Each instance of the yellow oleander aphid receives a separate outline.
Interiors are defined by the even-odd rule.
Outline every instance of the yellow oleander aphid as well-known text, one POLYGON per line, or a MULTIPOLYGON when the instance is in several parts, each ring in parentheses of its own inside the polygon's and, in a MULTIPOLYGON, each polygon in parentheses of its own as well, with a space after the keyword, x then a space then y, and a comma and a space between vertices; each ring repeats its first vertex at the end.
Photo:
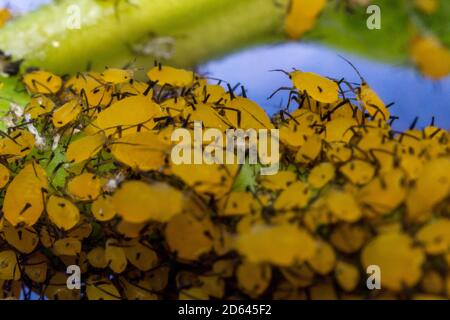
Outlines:
POLYGON ((46 71, 31 71, 33 72, 26 73, 23 77, 23 81, 27 88, 31 93, 54 94, 60 90, 62 86, 62 79, 58 76, 46 71))
POLYGON ((149 70, 147 73, 148 78, 152 81, 157 82, 157 84, 161 86, 168 85, 174 87, 190 87, 194 83, 195 75, 192 71, 185 70, 173 68, 174 67, 164 66, 158 65, 149 70))
POLYGON ((67 191, 73 196, 77 199, 83 201, 91 201, 96 199, 100 195, 101 191, 101 182, 99 178, 95 175, 91 173, 83 173, 77 176, 76 176, 69 181, 67 185, 67 191))
POLYGON ((44 254, 39 252, 35 252, 27 258, 26 262, 23 263, 24 267, 24 271, 30 279, 38 283, 44 283, 47 277, 47 272, 49 268, 48 265, 49 262, 47 258, 44 254))
POLYGON ((437 0, 414 0, 414 6, 420 10, 421 11, 429 15, 433 14, 434 13, 438 10, 439 6, 439 1, 437 0))
POLYGON ((10 172, 8 168, 3 165, 0 164, 0 188, 2 188, 6 186, 9 181, 10 177, 10 172))
POLYGON ((0 156, 5 156, 8 161, 9 162, 26 157, 28 155, 32 152, 35 145, 35 138, 28 130, 17 129, 10 133, 7 136, 0 139, 0 156))
POLYGON ((48 284, 45 288, 44 294, 48 299, 53 300, 80 300, 80 290, 74 289, 69 289, 67 286, 67 277, 66 273, 62 272, 58 272, 50 277, 48 284))
POLYGON ((156 183, 150 184, 140 181, 127 181, 116 191, 112 197, 112 203, 118 215, 122 217, 125 221, 132 223, 140 223, 152 220, 162 222, 167 222, 175 215, 182 212, 183 198, 182 193, 165 183, 156 183), (170 199, 170 201, 161 201, 161 199, 170 199))
POLYGON ((256 212, 261 207, 259 203, 250 192, 241 192, 235 191, 226 196, 220 201, 218 205, 220 214, 224 216, 235 216, 251 214, 256 212))
POLYGON ((416 235, 416 240, 424 246, 426 253, 435 255, 438 254, 442 254, 448 252, 450 248, 450 219, 443 218, 439 218, 435 220, 428 223, 419 230, 416 235))
POLYGON ((317 248, 315 254, 310 258, 307 261, 312 270, 321 275, 325 275, 329 273, 334 269, 336 262, 336 255, 333 247, 324 241, 317 241, 317 248))
POLYGON ((121 277, 119 281, 124 293, 123 293, 126 299, 129 300, 158 300, 158 295, 149 290, 145 289, 141 285, 132 283, 128 281, 123 277, 121 277))
POLYGON ((67 149, 66 154, 66 158, 69 163, 76 164, 82 162, 91 158, 95 156, 101 149, 106 140, 103 134, 99 133, 91 136, 86 136, 79 139, 70 143, 67 149))
POLYGON ((428 161, 423 167, 419 174, 414 186, 411 189, 406 198, 407 216, 409 220, 421 222, 429 218, 432 210, 434 206, 447 197, 450 193, 450 160, 447 158, 439 158, 428 161))
POLYGON ((344 164, 339 168, 339 172, 343 174, 351 183, 358 185, 362 185, 366 184, 371 181, 375 174, 375 167, 368 162, 361 160, 356 159, 348 162, 344 164))
POLYGON ((16 280, 20 279, 21 275, 21 271, 18 263, 16 253, 12 250, 5 250, 0 252, 0 279, 3 280, 16 280))
POLYGON ((254 263, 258 263, 267 262, 282 266, 290 266, 296 262, 300 262, 312 258, 316 252, 317 244, 308 232, 294 225, 284 224, 275 226, 255 225, 247 232, 239 234, 236 240, 236 249, 250 261, 254 263))
POLYGON ((236 271, 236 276, 238 284, 241 290, 248 294, 251 298, 256 298, 262 294, 268 287, 270 283, 272 276, 272 271, 270 266, 265 264, 257 264, 245 261, 239 265, 236 271))
POLYGON ((417 35, 410 41, 410 54, 411 58, 418 68, 421 73, 427 77, 436 80, 443 78, 450 74, 450 50, 443 45, 439 40, 431 36, 417 35))
POLYGON ((359 220, 362 215, 362 211, 356 200, 354 195, 348 192, 340 191, 333 189, 325 195, 327 206, 334 217, 341 221, 350 222, 355 222, 359 220))
POLYGON ((333 164, 327 162, 323 162, 314 167, 310 172, 308 178, 308 182, 311 187, 319 189, 323 187, 335 178, 335 169, 333 164))
POLYGON ((284 190, 286 188, 291 184, 295 182, 297 179, 296 173, 292 171, 279 171, 278 173, 274 175, 262 176, 259 178, 259 184, 263 187, 269 190, 276 191, 284 190))
POLYGON ((360 272, 356 266, 350 263, 345 262, 340 260, 338 260, 336 264, 335 273, 335 277, 339 285, 344 291, 349 292, 353 291, 357 287, 360 280, 360 272))
POLYGON ((289 10, 285 19, 285 30, 289 38, 294 39, 299 39, 305 32, 309 31, 314 27, 316 19, 321 12, 324 8, 326 4, 326 0, 309 1, 305 0, 290 0, 289 10))
POLYGON ((40 117, 41 116, 51 113, 55 107, 55 103, 49 98, 44 95, 39 95, 34 97, 33 97, 30 101, 26 106, 24 110, 24 114, 29 114, 31 118, 32 119, 36 119, 40 117))
POLYGON ((69 230, 73 228, 80 220, 80 213, 78 207, 70 201, 64 198, 53 195, 47 200, 46 207, 47 213, 51 221, 59 228, 63 230, 69 230))
POLYGON ((34 228, 29 226, 17 226, 15 227, 6 221, 5 220, 3 227, 3 235, 5 239, 12 247, 16 248, 19 252, 26 253, 31 253, 37 246, 39 242, 39 238, 38 234, 34 228))
POLYGON ((99 196, 96 200, 95 199, 91 206, 91 211, 96 220, 101 221, 108 221, 112 219, 116 216, 117 212, 112 202, 112 197, 108 195, 101 195, 103 196, 99 196))
POLYGON ((10 10, 7 8, 0 8, 0 28, 4 26, 12 17, 10 10))
POLYGON ((361 255, 361 259, 364 269, 371 265, 378 265, 382 273, 381 280, 381 286, 393 291, 399 291, 406 287, 412 287, 418 283, 422 274, 422 265, 425 259, 425 255, 422 249, 413 246, 413 239, 406 234, 393 232, 379 235, 364 247, 361 255))
POLYGON ((136 239, 127 242, 124 246, 124 250, 127 258, 130 263, 138 269, 142 271, 147 271, 157 266, 159 261, 157 255, 153 249, 152 249, 148 243, 144 242, 140 242, 136 239))
POLYGON ((24 223, 30 226, 36 223, 44 209, 45 194, 48 189, 48 183, 46 174, 43 168, 34 162, 30 162, 16 175, 8 186, 3 203, 3 208, 4 216, 12 225, 16 225, 20 223, 24 223))
POLYGON ((120 84, 132 80, 134 76, 134 74, 133 70, 120 69, 112 68, 107 68, 101 73, 100 74, 101 80, 102 80, 107 83, 116 84, 120 84))
POLYGON ((212 226, 208 220, 198 220, 190 214, 180 214, 173 217, 169 220, 165 229, 165 237, 171 251, 176 253, 177 258, 189 260, 196 260, 202 255, 209 252, 213 246, 213 240, 211 237, 212 226))
POLYGON ((106 241, 105 248, 105 258, 110 269, 115 273, 120 273, 124 272, 128 264, 126 254, 123 245, 119 243, 116 239, 111 238, 106 241))
POLYGON ((296 162, 300 163, 304 163, 307 164, 312 162, 318 158, 319 156, 323 146, 321 137, 316 135, 312 135, 305 138, 305 141, 296 154, 295 158, 296 162))
POLYGON ((345 224, 340 224, 335 227, 330 236, 330 241, 333 246, 340 251, 350 254, 356 252, 361 249, 368 239, 370 235, 369 234, 367 228, 360 225, 344 223, 345 224))
POLYGON ((52 121, 54 126, 58 128, 65 126, 75 121, 78 116, 81 112, 83 107, 82 103, 76 100, 71 100, 55 110, 52 117, 52 121))
POLYGON ((166 162, 166 158, 170 151, 170 146, 157 135, 149 131, 143 131, 114 140, 111 147, 111 154, 119 161, 125 164, 135 170, 147 171, 160 169, 166 162))
POLYGON ((277 210, 284 210, 297 209, 306 207, 313 194, 312 193, 310 187, 305 182, 298 181, 289 185, 280 195, 276 200, 273 207, 277 210))
POLYGON ((273 129, 274 127, 270 120, 270 119, 266 112, 256 103, 244 97, 236 97, 230 100, 226 105, 227 109, 222 109, 225 113, 225 117, 232 123, 234 127, 244 129, 252 129, 256 130, 261 129, 273 129))
POLYGON ((88 252, 87 257, 89 264, 95 268, 100 268, 102 269, 107 267, 108 266, 108 262, 106 259, 105 253, 105 249, 101 247, 96 247, 94 248, 88 252))
POLYGON ((86 286, 86 295, 89 300, 118 300, 122 298, 118 290, 114 285, 108 278, 92 275, 87 279, 86 286))
POLYGON ((61 238, 63 239, 56 240, 53 246, 53 250, 56 255, 61 256, 75 256, 79 254, 80 254, 82 245, 80 240, 73 238, 61 238))
POLYGON ((109 85, 104 84, 99 74, 90 72, 91 73, 78 73, 73 77, 66 82, 64 87, 74 91, 87 105, 95 107, 99 106, 104 107, 110 105, 112 101, 113 87, 109 85))
POLYGON ((304 72, 297 70, 290 73, 289 74, 295 88, 301 92, 307 95, 316 101, 324 103, 335 103, 338 99, 338 95, 339 89, 338 84, 334 81, 314 73, 310 72, 304 72))

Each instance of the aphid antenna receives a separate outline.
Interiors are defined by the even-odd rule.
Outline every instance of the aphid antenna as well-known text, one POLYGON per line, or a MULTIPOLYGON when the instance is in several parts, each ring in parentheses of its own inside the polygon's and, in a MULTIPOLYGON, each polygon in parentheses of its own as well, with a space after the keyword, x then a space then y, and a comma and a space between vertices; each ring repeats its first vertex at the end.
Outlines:
POLYGON ((409 127, 409 130, 414 130, 416 126, 419 119, 419 118, 420 117, 416 116, 413 121, 409 127))
POLYGON ((233 89, 229 83, 227 83, 228 92, 230 96, 231 101, 232 100, 236 98, 235 93, 234 95, 234 91, 233 89))
POLYGON ((290 78, 291 78, 291 77, 290 73, 282 69, 272 69, 274 70, 269 70, 269 72, 280 72, 284 74, 290 78))
POLYGON ((435 116, 432 116, 432 117, 431 121, 430 126, 435 126, 435 116))
POLYGON ((295 92, 293 93, 298 94, 298 92, 293 89, 295 88, 289 87, 281 87, 279 88, 272 93, 267 99, 268 100, 272 99, 275 95, 282 91, 286 91, 295 92))
POLYGON ((361 81, 361 83, 366 83, 365 79, 363 77, 359 71, 352 62, 343 56, 342 55, 338 55, 339 57, 345 61, 352 67, 359 77, 361 81))
POLYGON ((247 98, 246 90, 244 86, 242 84, 241 87, 241 93, 244 98, 247 98))

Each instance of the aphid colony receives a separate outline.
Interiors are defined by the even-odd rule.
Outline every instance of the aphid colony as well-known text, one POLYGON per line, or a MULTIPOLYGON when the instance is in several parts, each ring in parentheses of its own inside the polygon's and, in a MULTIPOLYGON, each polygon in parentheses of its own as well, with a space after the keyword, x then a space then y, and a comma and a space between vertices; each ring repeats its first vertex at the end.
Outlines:
POLYGON ((103 73, 85 72, 65 78, 38 69, 27 73, 21 78, 32 98, 24 110, 10 113, 11 124, 0 140, 0 178, 2 213, 0 232, 0 297, 30 297, 32 291, 42 298, 55 299, 212 299, 257 298, 279 299, 422 298, 450 296, 450 157, 449 132, 431 125, 421 130, 412 127, 403 133, 392 130, 389 109, 364 80, 359 85, 297 70, 287 73, 293 85, 289 90, 289 107, 270 118, 262 108, 230 85, 212 84, 194 72, 158 65, 147 72, 149 82, 135 80, 133 70, 106 69, 103 73), (270 176, 258 175, 259 165, 173 164, 170 159, 171 133, 177 128, 192 130, 194 121, 202 121, 205 128, 280 129, 280 172, 270 176), (81 267, 82 290, 69 290, 66 285, 66 266, 75 264, 81 267), (366 286, 366 269, 370 264, 381 267, 381 290, 369 291, 366 286))

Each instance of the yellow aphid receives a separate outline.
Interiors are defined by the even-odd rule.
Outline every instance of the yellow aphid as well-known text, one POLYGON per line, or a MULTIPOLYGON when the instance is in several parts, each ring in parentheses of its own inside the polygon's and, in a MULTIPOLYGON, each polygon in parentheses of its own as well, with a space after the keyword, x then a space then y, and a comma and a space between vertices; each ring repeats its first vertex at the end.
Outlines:
POLYGON ((206 99, 208 103, 216 103, 220 101, 220 102, 224 104, 228 101, 228 97, 226 92, 224 88, 220 85, 201 85, 194 89, 194 93, 198 98, 199 96, 200 101, 205 101, 206 99))
POLYGON ((278 226, 255 225, 247 233, 241 233, 236 240, 236 249, 250 261, 254 263, 267 262, 282 266, 287 266, 312 258, 316 252, 317 247, 316 243, 309 233, 295 225, 283 224, 278 226))
POLYGON ((309 1, 307 0, 291 0, 289 10, 285 19, 285 30, 289 38, 294 39, 298 39, 306 32, 310 30, 314 27, 317 16, 319 15, 324 8, 326 4, 326 0, 309 1))
POLYGON ((80 300, 80 291, 75 289, 69 289, 67 286, 67 274, 64 272, 56 272, 49 280, 48 286, 45 287, 44 293, 47 298, 51 300, 80 300))
POLYGON ((3 234, 6 241, 20 252, 25 253, 31 253, 37 246, 39 242, 39 237, 36 231, 33 227, 13 226, 7 222, 5 222, 3 228, 3 234))
POLYGON ((54 253, 59 256, 75 256, 81 252, 81 245, 82 245, 80 240, 73 238, 63 238, 56 241, 55 242, 53 246, 54 253))
POLYGON ((405 179, 404 173, 399 169, 395 169, 376 178, 362 188, 357 196, 359 202, 366 206, 375 212, 381 214, 385 214, 390 212, 399 206, 404 201, 406 196, 405 179))
POLYGON ((16 280, 20 279, 21 275, 21 273, 17 259, 16 253, 12 250, 6 250, 0 252, 0 279, 3 280, 16 280))
POLYGON ((236 271, 236 275, 238 284, 241 289, 242 290, 253 298, 255 298, 262 294, 268 287, 270 283, 272 276, 271 267, 267 265, 263 264, 257 264, 245 261, 239 265, 236 271))
POLYGON ((212 276, 206 275, 208 276, 202 276, 198 278, 201 282, 201 288, 211 297, 222 299, 225 293, 225 282, 221 277, 217 276, 212 276))
POLYGON ((170 151, 170 146, 157 135, 149 131, 144 131, 123 137, 114 141, 111 147, 111 153, 117 160, 127 165, 136 170, 147 171, 160 169, 165 164, 165 160, 170 151))
POLYGON ((12 225, 16 225, 20 223, 24 223, 31 226, 36 223, 44 209, 44 200, 46 191, 48 188, 48 182, 44 169, 34 162, 32 162, 25 165, 25 166, 14 178, 8 186, 3 204, 3 208, 4 216, 12 225))
POLYGON ((107 83, 116 84, 120 84, 126 82, 127 82, 133 79, 134 74, 133 70, 128 70, 112 68, 108 68, 100 74, 102 80, 107 83))
POLYGON ((209 299, 209 297, 207 293, 203 288, 199 288, 193 287, 192 288, 184 289, 180 291, 178 298, 178 300, 200 300, 204 301, 209 299))
POLYGON ((106 268, 108 265, 108 261, 106 260, 105 253, 105 249, 101 247, 96 247, 94 248, 88 252, 87 257, 89 263, 95 268, 106 268))
POLYGON ((27 130, 18 129, 12 132, 6 137, 0 139, 0 156, 5 156, 8 161, 9 162, 26 157, 27 155, 31 153, 34 147, 35 143, 35 139, 33 135, 27 130))
POLYGON ((390 116, 390 113, 385 104, 375 91, 366 83, 364 81, 358 89, 357 94, 358 92, 358 97, 363 108, 367 111, 369 115, 375 119, 381 119, 385 121, 389 120, 390 116))
POLYGON ((375 173, 375 167, 371 164, 365 161, 356 159, 348 162, 344 164, 339 168, 339 172, 345 176, 351 183, 358 185, 362 185, 366 184, 371 181, 375 173))
POLYGON ((353 151, 346 143, 338 141, 334 141, 336 142, 326 143, 324 147, 327 159, 334 163, 338 163, 347 162, 352 156, 353 151))
POLYGON ((334 179, 335 175, 335 169, 333 164, 326 162, 322 162, 324 163, 319 164, 312 169, 308 177, 308 182, 311 187, 319 189, 326 185, 327 184, 332 180, 334 179))
POLYGON ((417 66, 421 73, 430 78, 437 80, 445 77, 450 74, 450 50, 447 48, 434 37, 418 35, 411 40, 410 47, 410 54, 413 61, 417 66))
POLYGON ((59 108, 54 111, 52 119, 53 124, 57 129, 71 123, 74 122, 82 110, 83 104, 76 100, 71 100, 59 108))
POLYGON ((126 270, 127 264, 127 260, 124 248, 117 240, 111 238, 106 241, 105 254, 105 258, 107 262, 110 269, 115 273, 121 273, 126 270))
POLYGON ((274 127, 270 120, 270 119, 266 112, 256 103, 244 97, 236 97, 228 102, 226 105, 229 110, 225 110, 225 117, 237 128, 258 130, 259 129, 273 129, 274 127))
POLYGON ((80 175, 76 176, 69 181, 67 185, 67 189, 69 193, 77 199, 83 201, 89 201, 94 200, 100 195, 101 191, 101 183, 98 177, 91 173, 83 173, 80 175))
POLYGON ((86 286, 86 295, 89 300, 117 300, 121 299, 120 293, 117 289, 109 279, 105 277, 100 277, 92 275, 87 279, 86 286))
POLYGON ((124 279, 126 278, 122 277, 119 279, 121 286, 123 289, 123 293, 126 299, 131 300, 158 300, 158 295, 144 288, 139 284, 135 284, 124 279))
POLYGON ((49 198, 46 204, 47 213, 51 221, 59 228, 63 230, 67 230, 71 229, 79 222, 80 218, 80 214, 78 208, 70 201, 64 198, 52 195, 49 198))
POLYGON ((24 114, 29 114, 32 119, 35 119, 39 117, 50 113, 55 107, 55 103, 49 98, 43 95, 38 95, 40 96, 33 97, 27 105, 24 110, 24 114))
POLYGON ((416 235, 416 239, 424 246, 426 253, 435 255, 449 252, 450 248, 450 219, 444 218, 439 218, 434 221, 430 222, 421 228, 416 235))
POLYGON ((27 88, 31 93, 53 94, 57 93, 60 89, 62 85, 62 79, 58 76, 46 71, 31 71, 33 72, 26 73, 23 77, 23 81, 27 88))
POLYGON ((336 300, 338 299, 336 291, 333 283, 329 280, 327 281, 321 282, 312 286, 309 290, 309 296, 311 300, 336 300))
POLYGON ((212 249, 213 243, 211 236, 212 226, 209 221, 205 220, 202 221, 198 220, 189 214, 180 214, 173 217, 168 223, 165 229, 165 237, 171 251, 175 252, 179 259, 194 260, 199 258, 203 254, 207 253, 212 249))
POLYGON ((326 198, 326 202, 327 206, 332 214, 339 220, 349 222, 355 222, 359 220, 362 216, 362 212, 356 200, 354 195, 348 192, 341 191, 334 189, 327 193, 326 198))
POLYGON ((329 273, 334 269, 336 262, 336 255, 333 247, 324 241, 317 241, 317 248, 315 253, 312 257, 307 260, 310 267, 318 274, 325 275, 329 273))
POLYGON ((125 244, 124 249, 126 256, 129 262, 138 269, 142 271, 147 271, 157 266, 158 262, 158 257, 154 250, 150 246, 149 244, 144 242, 140 242, 135 239, 130 241, 125 244))
POLYGON ((141 236, 144 231, 146 227, 146 223, 131 223, 124 220, 121 220, 118 224, 116 228, 117 232, 122 235, 129 238, 135 238, 141 236))
POLYGON ((445 283, 444 279, 437 271, 433 270, 429 270, 427 271, 426 271, 423 277, 421 282, 421 286, 424 292, 428 294, 433 294, 438 295, 444 292, 445 290, 445 283))
POLYGON ((214 128, 218 129, 222 131, 228 128, 232 127, 232 124, 230 123, 223 117, 214 109, 213 110, 212 105, 200 103, 189 109, 184 109, 182 114, 185 119, 189 119, 189 121, 201 121, 204 128, 214 128))
POLYGON ((414 4, 416 8, 429 15, 433 14, 434 13, 438 10, 439 5, 439 1, 437 0, 414 0, 414 4))
POLYGON ((315 275, 314 271, 309 267, 307 263, 303 263, 299 264, 296 264, 292 266, 286 267, 280 267, 280 271, 283 276, 289 283, 295 287, 302 288, 308 287, 313 283, 315 275))
POLYGON ((349 292, 353 291, 357 286, 359 282, 360 278, 360 272, 356 266, 350 263, 339 260, 336 264, 335 272, 335 276, 337 281, 339 285, 344 291, 349 292))
POLYGON ((334 81, 311 72, 304 72, 296 70, 290 73, 290 77, 293 83, 294 87, 302 93, 306 94, 316 101, 324 103, 333 103, 337 101, 339 97, 338 96, 339 89, 338 84, 334 81))
POLYGON ((10 177, 10 172, 8 168, 3 165, 0 164, 0 188, 4 188, 9 181, 10 177))
POLYGON ((311 135, 313 136, 308 136, 305 140, 303 144, 298 151, 295 157, 296 162, 300 163, 304 163, 306 164, 316 160, 322 150, 322 141, 321 137, 316 135, 311 135))
POLYGON ((105 141, 105 136, 101 133, 90 136, 86 136, 79 139, 69 144, 66 154, 66 158, 68 162, 75 164, 89 159, 95 156, 101 149, 105 141))
POLYGON ((219 210, 223 216, 230 216, 251 214, 256 212, 260 207, 259 203, 257 202, 252 194, 248 192, 239 192, 232 192, 227 196, 225 196, 219 203, 219 210))
POLYGON ((91 211, 96 220, 101 221, 108 221, 112 219, 113 219, 117 212, 112 202, 112 197, 107 195, 104 195, 99 197, 92 203, 91 207, 91 211))
POLYGON ((284 190, 286 188, 291 184, 297 180, 297 177, 295 172, 291 171, 279 171, 276 175, 261 176, 259 182, 261 186, 269 190, 276 191, 284 190))
POLYGON ((324 140, 330 143, 337 142, 337 143, 342 142, 349 142, 353 135, 352 128, 358 125, 356 119, 352 118, 336 118, 326 123, 325 128, 325 138, 324 140))
POLYGON ((0 28, 4 26, 12 17, 10 10, 7 8, 0 8, 0 28))
POLYGON ((305 182, 297 181, 288 186, 280 195, 276 200, 274 204, 274 208, 278 210, 284 210, 297 209, 305 207, 308 203, 312 196, 312 193, 309 186, 305 182))
POLYGON ((46 281, 48 266, 48 260, 45 255, 39 252, 35 252, 30 256, 27 259, 24 265, 24 271, 30 279, 38 283, 42 283, 46 281))
POLYGON ((127 130, 135 133, 138 125, 150 126, 150 128, 155 125, 149 122, 156 116, 160 116, 162 113, 160 106, 151 100, 148 96, 139 95, 137 96, 128 97, 116 102, 106 109, 99 113, 97 118, 91 125, 94 131, 103 131, 108 135, 112 134, 120 128, 123 132, 127 129, 134 128, 134 130, 127 130))
POLYGON ((413 246, 413 240, 407 234, 393 232, 380 235, 376 237, 368 244, 364 248, 361 255, 361 259, 364 269, 371 265, 378 265, 381 271, 381 286, 387 289, 395 291, 399 291, 407 287, 412 287, 416 285, 422 275, 422 265, 426 256, 421 249, 413 246))
POLYGON ((104 107, 110 104, 112 100, 113 86, 104 84, 101 79, 101 76, 98 74, 90 72, 91 73, 79 73, 73 77, 65 83, 65 88, 69 88, 82 98, 86 100, 86 103, 90 106, 100 106, 104 107))
POLYGON ((413 221, 418 221, 420 222, 428 218, 434 206, 447 197, 450 193, 450 160, 447 158, 437 158, 426 163, 420 172, 414 186, 412 188, 406 198, 406 203, 408 218, 413 221))
POLYGON ((192 71, 177 69, 172 67, 166 66, 155 66, 147 72, 148 78, 152 81, 157 82, 158 85, 162 86, 167 85, 175 87, 188 87, 192 85, 194 81, 195 75, 192 71))
POLYGON ((356 252, 361 249, 366 242, 369 237, 368 231, 362 226, 355 224, 338 224, 332 232, 330 237, 330 241, 336 249, 343 252, 348 254, 356 252))
POLYGON ((117 213, 126 221, 132 223, 139 223, 146 222, 151 220, 163 222, 167 222, 175 215, 181 212, 183 201, 182 193, 165 183, 156 183, 150 184, 140 181, 128 181, 123 184, 114 194, 112 198, 112 202, 117 213), (161 199, 170 199, 170 201, 161 201, 161 199))

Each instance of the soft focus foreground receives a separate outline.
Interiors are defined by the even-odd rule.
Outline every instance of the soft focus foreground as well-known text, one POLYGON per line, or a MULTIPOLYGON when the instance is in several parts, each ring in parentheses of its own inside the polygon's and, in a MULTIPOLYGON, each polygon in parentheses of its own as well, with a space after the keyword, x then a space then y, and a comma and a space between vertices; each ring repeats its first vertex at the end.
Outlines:
POLYGON ((216 84, 190 71, 157 65, 147 72, 148 82, 134 80, 134 70, 106 69, 102 72, 84 72, 68 78, 37 70, 24 73, 22 80, 31 99, 24 109, 13 103, 5 121, 8 129, 0 141, 0 176, 3 212, 1 228, 0 279, 2 297, 37 296, 50 299, 165 299, 252 298, 289 299, 444 298, 450 296, 450 201, 450 156, 449 133, 431 124, 422 130, 412 127, 405 132, 392 131, 389 108, 364 80, 356 84, 301 71, 285 72, 293 87, 279 89, 290 92, 290 105, 270 118, 260 106, 245 97, 245 88, 234 88, 222 81, 216 84), (170 159, 172 131, 178 128, 192 129, 194 121, 202 121, 205 128, 280 129, 280 172, 272 176, 259 176, 260 165, 174 165, 170 159), (82 290, 68 290, 66 269, 70 264, 81 267, 82 290), (366 268, 375 265, 381 269, 381 290, 368 290, 366 268))

